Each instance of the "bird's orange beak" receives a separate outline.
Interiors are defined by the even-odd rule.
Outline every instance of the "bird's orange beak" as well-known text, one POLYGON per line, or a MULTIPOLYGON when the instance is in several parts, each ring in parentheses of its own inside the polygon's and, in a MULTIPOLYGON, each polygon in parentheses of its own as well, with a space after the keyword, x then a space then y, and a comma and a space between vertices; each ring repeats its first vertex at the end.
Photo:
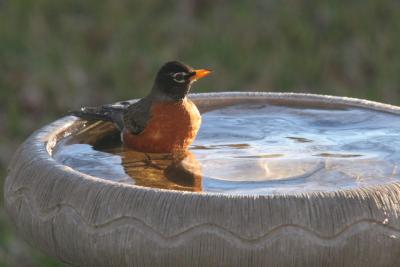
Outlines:
POLYGON ((199 70, 194 70, 195 74, 191 77, 190 78, 191 81, 195 81, 199 79, 207 76, 213 72, 211 70, 203 69, 197 69, 199 70))

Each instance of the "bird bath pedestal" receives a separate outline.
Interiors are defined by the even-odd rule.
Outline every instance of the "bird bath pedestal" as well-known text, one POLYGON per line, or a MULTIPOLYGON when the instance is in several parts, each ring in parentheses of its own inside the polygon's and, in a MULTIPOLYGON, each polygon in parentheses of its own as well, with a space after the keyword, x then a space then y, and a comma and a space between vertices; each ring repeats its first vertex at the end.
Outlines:
MULTIPOLYGON (((87 175, 56 162, 52 156, 52 150, 61 139, 83 127, 77 118, 68 116, 50 124, 34 133, 20 146, 11 163, 5 185, 5 205, 19 233, 32 244, 65 262, 78 266, 220 266, 371 266, 400 266, 400 221, 399 217, 400 185, 398 181, 344 190, 322 191, 297 194, 235 195, 164 190, 119 183, 87 175)), ((333 104, 365 108, 400 115, 398 107, 357 99, 302 94, 280 93, 213 93, 190 96, 202 111, 218 106, 244 102, 299 101, 310 103, 333 104)))

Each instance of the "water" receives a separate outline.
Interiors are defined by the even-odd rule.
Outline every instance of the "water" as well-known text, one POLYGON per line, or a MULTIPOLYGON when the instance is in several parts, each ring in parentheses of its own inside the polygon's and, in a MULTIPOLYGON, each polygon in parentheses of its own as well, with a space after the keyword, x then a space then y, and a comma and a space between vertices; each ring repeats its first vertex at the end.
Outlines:
POLYGON ((81 172, 106 179, 126 183, 169 189, 237 194, 286 194, 316 191, 332 191, 392 182, 400 179, 398 167, 400 160, 400 116, 358 108, 345 107, 329 108, 298 105, 294 106, 257 104, 231 106, 207 112, 203 116, 203 124, 196 141, 186 155, 147 155, 124 149, 120 142, 117 134, 107 136, 96 142, 83 143, 85 138, 74 136, 63 139, 55 149, 53 155, 56 160, 81 172))

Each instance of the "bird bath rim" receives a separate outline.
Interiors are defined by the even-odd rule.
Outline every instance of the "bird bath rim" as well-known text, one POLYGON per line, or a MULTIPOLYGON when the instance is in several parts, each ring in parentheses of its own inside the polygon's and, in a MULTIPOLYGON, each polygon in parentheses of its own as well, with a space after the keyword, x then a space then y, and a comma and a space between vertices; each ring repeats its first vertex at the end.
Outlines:
MULTIPOLYGON (((194 192, 155 188, 131 184, 121 183, 117 181, 112 181, 86 174, 57 162, 52 156, 52 151, 59 141, 80 129, 83 125, 82 121, 75 117, 71 116, 67 116, 56 121, 35 132, 29 139, 34 139, 39 140, 44 145, 38 148, 37 152, 40 159, 45 161, 53 167, 61 169, 75 175, 84 180, 125 187, 134 188, 138 190, 149 191, 171 194, 182 194, 202 196, 210 196, 236 198, 249 198, 287 196, 308 197, 313 195, 318 196, 322 194, 326 196, 333 196, 337 194, 360 193, 365 193, 378 190, 384 190, 394 184, 400 187, 400 182, 386 182, 382 184, 377 184, 347 189, 335 189, 331 191, 318 190, 310 192, 299 192, 264 194, 260 195, 256 194, 236 194, 209 192, 194 192)), ((300 93, 253 92, 221 92, 219 93, 202 93, 189 95, 189 98, 199 106, 200 110, 209 108, 215 105, 219 106, 223 103, 227 104, 246 103, 246 101, 283 101, 295 102, 308 104, 329 105, 341 105, 349 107, 354 107, 400 115, 400 107, 392 105, 361 99, 335 96, 300 93)), ((129 100, 131 103, 138 100, 129 100)), ((123 103, 127 101, 116 102, 123 103)))

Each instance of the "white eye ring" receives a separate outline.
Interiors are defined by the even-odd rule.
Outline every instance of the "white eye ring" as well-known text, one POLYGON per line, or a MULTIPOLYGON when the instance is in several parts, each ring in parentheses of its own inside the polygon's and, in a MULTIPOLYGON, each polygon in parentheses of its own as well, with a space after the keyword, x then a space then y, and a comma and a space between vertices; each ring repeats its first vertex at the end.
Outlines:
POLYGON ((175 82, 179 83, 183 83, 185 82, 184 75, 185 77, 185 73, 183 72, 179 72, 172 75, 172 76, 175 82))

